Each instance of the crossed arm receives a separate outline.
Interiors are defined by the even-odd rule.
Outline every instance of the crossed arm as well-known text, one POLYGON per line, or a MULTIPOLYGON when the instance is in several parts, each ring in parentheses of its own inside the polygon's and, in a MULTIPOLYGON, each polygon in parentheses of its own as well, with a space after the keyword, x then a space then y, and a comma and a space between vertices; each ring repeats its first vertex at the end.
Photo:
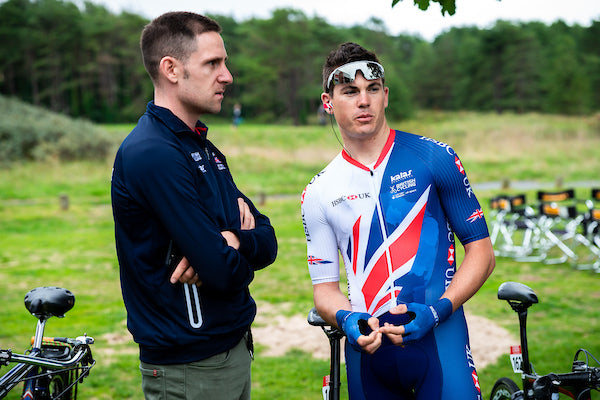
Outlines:
MULTIPOLYGON (((183 257, 175 269, 170 278, 170 282, 173 284, 178 281, 182 283, 195 284, 200 286, 202 283, 186 257, 183 257)), ((255 220, 247 203, 242 198, 238 198, 238 203, 240 214, 241 226, 241 230, 250 230, 255 228, 255 220)), ((237 250, 240 248, 240 241, 236 234, 230 231, 222 231, 221 234, 229 246, 237 250)))

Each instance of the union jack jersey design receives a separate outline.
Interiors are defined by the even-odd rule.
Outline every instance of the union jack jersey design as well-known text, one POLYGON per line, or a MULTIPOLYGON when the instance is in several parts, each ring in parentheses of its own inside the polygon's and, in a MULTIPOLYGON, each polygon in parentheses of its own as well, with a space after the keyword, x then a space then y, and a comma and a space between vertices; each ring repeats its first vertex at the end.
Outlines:
POLYGON ((331 261, 329 261, 317 258, 310 256, 308 256, 307 260, 310 266, 311 265, 326 264, 331 263, 331 261))
POLYGON ((452 279, 456 268, 454 234, 464 244, 487 237, 488 229, 481 208, 472 190, 462 164, 452 148, 446 144, 432 139, 404 132, 391 130, 388 140, 377 162, 371 166, 362 165, 343 151, 308 184, 302 195, 302 215, 307 242, 308 266, 313 284, 339 281, 339 254, 341 254, 347 275, 349 295, 353 310, 380 316, 399 301, 432 304, 437 301, 452 279))
POLYGON ((481 209, 476 209, 467 219, 468 223, 472 223, 481 218, 485 218, 481 209))

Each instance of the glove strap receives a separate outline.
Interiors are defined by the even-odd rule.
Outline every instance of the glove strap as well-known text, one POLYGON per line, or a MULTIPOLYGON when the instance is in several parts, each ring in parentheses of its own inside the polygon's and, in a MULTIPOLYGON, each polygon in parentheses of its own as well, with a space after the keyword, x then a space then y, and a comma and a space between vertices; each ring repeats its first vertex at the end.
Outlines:
POLYGON ((452 313, 453 306, 451 301, 447 298, 442 298, 434 305, 430 305, 429 307, 431 311, 435 321, 435 328, 441 323, 445 321, 452 313))
POLYGON ((433 316, 435 321, 434 327, 437 327, 439 324, 440 320, 439 315, 433 305, 429 305, 429 308, 432 313, 433 316))
POLYGON ((345 322, 353 312, 346 310, 338 310, 336 313, 336 321, 338 325, 339 329, 343 330, 344 332, 343 326, 345 322))

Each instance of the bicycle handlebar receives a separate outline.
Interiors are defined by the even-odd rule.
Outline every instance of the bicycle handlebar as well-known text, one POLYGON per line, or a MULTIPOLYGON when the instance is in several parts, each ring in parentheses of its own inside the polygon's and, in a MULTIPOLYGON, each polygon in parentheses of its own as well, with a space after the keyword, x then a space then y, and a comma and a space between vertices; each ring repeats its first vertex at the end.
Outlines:
POLYGON ((584 388, 597 389, 600 387, 600 368, 588 368, 585 370, 566 373, 552 373, 538 377, 533 383, 534 399, 543 400, 553 398, 552 393, 558 393, 560 388, 576 388, 578 391, 584 388))
POLYGON ((33 349, 30 355, 14 353, 9 349, 6 350, 0 349, 0 366, 7 365, 12 362, 23 363, 29 365, 33 365, 56 369, 65 369, 77 365, 87 354, 93 363, 91 356, 91 349, 89 345, 95 342, 93 338, 85 335, 76 338, 58 337, 48 338, 44 337, 45 341, 66 343, 72 346, 75 353, 69 360, 60 361, 39 356, 41 353, 40 349, 33 349))
POLYGON ((76 380, 75 383, 81 381, 84 377, 88 375, 90 369, 95 365, 96 361, 93 359, 91 349, 88 344, 80 343, 73 347, 74 354, 70 359, 62 361, 43 357, 41 349, 33 349, 30 355, 27 355, 14 353, 10 350, 4 350, 0 349, 0 365, 7 365, 12 362, 18 363, 4 375, 0 377, 0 399, 13 389, 19 381, 23 380, 27 373, 33 368, 37 366, 43 367, 55 371, 61 371, 74 369, 78 368, 80 362, 83 372, 76 380))
POLYGON ((69 360, 61 361, 40 357, 36 355, 28 355, 13 353, 9 350, 4 350, 0 351, 0 362, 7 364, 11 362, 15 362, 45 367, 55 369, 64 369, 73 367, 83 360, 85 356, 91 356, 91 348, 86 344, 79 344, 75 346, 75 353, 69 360))
MULTIPOLYGON (((78 336, 77 338, 59 337, 48 337, 44 336, 42 339, 42 343, 51 342, 58 342, 70 344, 71 346, 75 346, 81 344, 94 344, 94 339, 85 334, 82 336, 78 336)), ((31 337, 31 344, 33 345, 35 337, 31 337)))

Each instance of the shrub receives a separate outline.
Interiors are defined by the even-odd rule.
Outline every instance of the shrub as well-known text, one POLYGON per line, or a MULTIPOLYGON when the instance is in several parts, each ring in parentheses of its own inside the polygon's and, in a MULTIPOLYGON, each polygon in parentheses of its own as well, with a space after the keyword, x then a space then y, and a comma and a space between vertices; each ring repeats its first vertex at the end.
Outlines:
POLYGON ((26 160, 35 160, 42 161, 50 158, 64 161, 71 160, 98 160, 105 159, 113 147, 113 141, 107 132, 99 126, 85 120, 74 119, 33 106, 11 98, 0 96, 0 107, 3 111, 3 116, 0 120, 0 166, 7 166, 17 161, 26 160))

